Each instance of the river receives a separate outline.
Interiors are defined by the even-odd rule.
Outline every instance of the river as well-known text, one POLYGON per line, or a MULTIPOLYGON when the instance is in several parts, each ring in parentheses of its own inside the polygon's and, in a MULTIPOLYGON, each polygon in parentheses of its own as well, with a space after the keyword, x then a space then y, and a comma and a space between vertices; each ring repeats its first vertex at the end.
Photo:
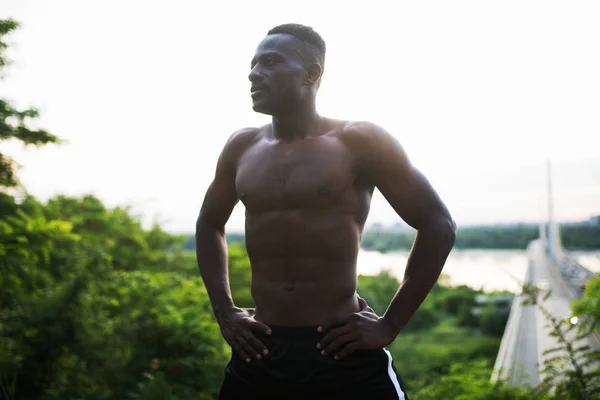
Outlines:
MULTIPOLYGON (((506 290, 513 292, 517 291, 523 281, 527 263, 527 256, 525 251, 519 250, 453 250, 448 259, 442 272, 450 285, 459 285, 464 284, 476 289, 481 289, 485 291, 506 290)), ((408 256, 408 251, 393 252, 385 254, 373 251, 361 250, 358 257, 358 273, 368 275, 373 274, 382 269, 388 269, 401 279, 404 271, 408 256)), ((571 254, 583 265, 594 272, 600 272, 600 251, 593 252, 576 252, 571 254)))

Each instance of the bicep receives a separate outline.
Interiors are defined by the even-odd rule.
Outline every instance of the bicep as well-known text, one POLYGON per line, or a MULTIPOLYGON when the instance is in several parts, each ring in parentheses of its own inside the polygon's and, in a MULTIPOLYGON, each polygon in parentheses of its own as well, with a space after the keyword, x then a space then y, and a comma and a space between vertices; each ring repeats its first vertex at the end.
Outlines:
POLYGON ((412 166, 407 166, 405 171, 400 172, 396 171, 386 171, 375 177, 376 182, 376 186, 389 203, 403 220, 411 226, 416 229, 426 224, 430 221, 442 217, 449 217, 448 211, 437 193, 428 180, 421 171, 412 166))
POLYGON ((204 197, 197 223, 198 227, 201 225, 206 225, 222 231, 239 199, 235 185, 237 150, 232 136, 228 142, 219 157, 215 172, 214 177, 207 190, 204 197))
POLYGON ((213 180, 207 190, 203 201, 198 220, 198 224, 205 224, 222 231, 238 201, 238 197, 235 187, 235 176, 230 174, 216 174, 213 180))

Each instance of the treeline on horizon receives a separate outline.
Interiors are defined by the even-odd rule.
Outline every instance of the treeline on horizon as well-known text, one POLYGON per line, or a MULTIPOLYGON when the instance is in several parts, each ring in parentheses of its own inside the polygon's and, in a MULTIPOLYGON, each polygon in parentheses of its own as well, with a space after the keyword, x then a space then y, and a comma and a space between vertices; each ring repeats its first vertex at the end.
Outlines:
MULTIPOLYGON (((531 241, 539 238, 539 224, 508 224, 504 225, 490 225, 458 227, 455 249, 482 249, 513 250, 525 250, 531 241)), ((415 231, 407 229, 396 229, 377 226, 365 229, 361 244, 361 249, 376 251, 383 253, 401 250, 410 250, 415 237, 415 231)), ((560 225, 560 232, 563 248, 570 250, 600 250, 600 225, 596 225, 584 223, 573 223, 560 225)), ((227 234, 228 243, 243 243, 245 238, 244 233, 232 232, 227 234)), ((189 250, 194 250, 194 236, 190 234, 185 247, 189 250)))
MULTIPOLYGON (((530 242, 540 237, 539 224, 507 224, 505 225, 493 225, 458 227, 455 248, 460 249, 488 249, 525 250, 530 242)), ((361 245, 362 249, 379 251, 383 253, 398 250, 410 250, 415 237, 415 231, 401 231, 383 228, 377 229, 368 229, 364 233, 361 245)), ((595 250, 600 249, 600 225, 596 225, 584 223, 560 224, 560 236, 564 248, 570 250, 595 250)))

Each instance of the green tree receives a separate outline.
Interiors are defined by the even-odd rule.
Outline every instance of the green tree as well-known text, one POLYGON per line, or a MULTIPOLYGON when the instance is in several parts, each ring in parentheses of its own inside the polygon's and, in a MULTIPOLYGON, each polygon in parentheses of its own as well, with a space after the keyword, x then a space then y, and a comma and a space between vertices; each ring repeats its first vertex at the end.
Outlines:
POLYGON ((501 338, 503 335, 507 320, 508 320, 508 314, 504 314, 500 312, 500 307, 492 302, 490 302, 481 309, 481 313, 479 317, 479 325, 482 333, 487 334, 501 338))
POLYGON ((597 276, 588 281, 585 288, 584 294, 582 299, 573 302, 573 311, 581 320, 581 326, 585 329, 600 335, 600 275, 597 276))
POLYGON ((442 399, 465 400, 532 400, 536 399, 541 400, 543 396, 534 397, 529 388, 517 388, 511 387, 500 381, 495 383, 490 382, 488 370, 488 366, 482 361, 471 361, 464 363, 453 363, 450 367, 448 373, 442 376, 436 381, 427 385, 423 385, 412 397, 416 400, 437 400, 442 399))
MULTIPOLYGON (((470 226, 458 228, 455 249, 526 249, 529 243, 539 237, 539 226, 532 224, 512 224, 508 225, 470 226)), ((384 252, 400 250, 409 250, 412 246, 415 235, 414 231, 406 232, 400 232, 383 228, 365 230, 361 245, 363 249, 384 252)), ((600 249, 600 226, 585 224, 563 224, 561 228, 561 240, 566 249, 581 249, 585 250, 600 249)))
MULTIPOLYGON (((26 145, 33 145, 38 146, 50 143, 56 143, 60 142, 58 137, 42 129, 33 129, 29 127, 31 121, 39 118, 39 111, 34 108, 30 108, 23 110, 19 110, 12 106, 8 100, 4 99, 0 99, 0 140, 7 140, 14 139, 19 141, 26 145)), ((15 172, 16 165, 13 159, 5 154, 0 153, 0 187, 14 187, 20 184, 15 172)), ((5 40, 6 36, 18 28, 19 24, 13 19, 0 20, 0 80, 4 75, 4 69, 10 62, 6 56, 6 50, 8 46, 5 40)))
MULTIPOLYGON (((30 200, 25 202, 30 214, 15 204, 13 199, 13 211, 5 213, 0 221, 0 385, 4 390, 3 396, 7 399, 16 398, 16 392, 25 397, 41 395, 54 376, 54 366, 64 347, 70 344, 76 318, 73 307, 84 284, 80 271, 84 271, 88 260, 74 257, 79 237, 71 233, 71 226, 67 221, 48 220, 40 213, 36 203, 30 200), (72 262, 61 269, 55 265, 70 258, 72 262), (73 248, 74 253, 66 253, 63 249, 73 248)), ((3 194, 4 204, 10 204, 7 196, 3 194)))
MULTIPOLYGON (((164 380, 175 398, 214 398, 220 383, 220 376, 229 356, 229 350, 213 317, 208 296, 198 273, 190 277, 186 266, 179 265, 177 239, 155 227, 147 231, 134 224, 135 218, 120 210, 108 209, 88 196, 78 199, 63 197, 52 199, 45 205, 29 195, 18 204, 9 196, 3 194, 0 198, 6 211, 0 222, 0 379, 1 398, 67 398, 124 399, 148 386, 164 380), (115 237, 124 237, 129 234, 139 236, 139 241, 122 241, 118 247, 105 239, 109 228, 115 237), (134 268, 132 263, 150 261, 156 252, 161 252, 161 269, 155 266, 134 268), (62 216, 70 218, 73 222, 54 218, 58 208, 63 209, 62 216), (91 210, 88 214, 78 212, 84 205, 91 210), (152 382, 144 381, 144 376, 155 376, 152 382), (150 242, 159 250, 148 249, 150 242), (69 217, 64 209, 74 211, 69 217), (72 207, 57 207, 58 203, 72 207)), ((242 252, 237 263, 243 265, 244 256, 242 252)))
POLYGON ((360 275, 358 278, 358 292, 367 302, 372 309, 379 315, 383 315, 399 287, 400 283, 391 270, 383 270, 375 275, 360 275))

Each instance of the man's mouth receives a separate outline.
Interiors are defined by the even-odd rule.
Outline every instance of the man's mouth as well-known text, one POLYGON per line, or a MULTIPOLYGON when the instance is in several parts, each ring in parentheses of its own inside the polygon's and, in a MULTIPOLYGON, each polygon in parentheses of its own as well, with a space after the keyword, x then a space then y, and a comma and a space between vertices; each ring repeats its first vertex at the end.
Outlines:
POLYGON ((261 91, 265 91, 267 90, 265 86, 259 85, 252 85, 251 88, 251 93, 256 93, 261 91))

